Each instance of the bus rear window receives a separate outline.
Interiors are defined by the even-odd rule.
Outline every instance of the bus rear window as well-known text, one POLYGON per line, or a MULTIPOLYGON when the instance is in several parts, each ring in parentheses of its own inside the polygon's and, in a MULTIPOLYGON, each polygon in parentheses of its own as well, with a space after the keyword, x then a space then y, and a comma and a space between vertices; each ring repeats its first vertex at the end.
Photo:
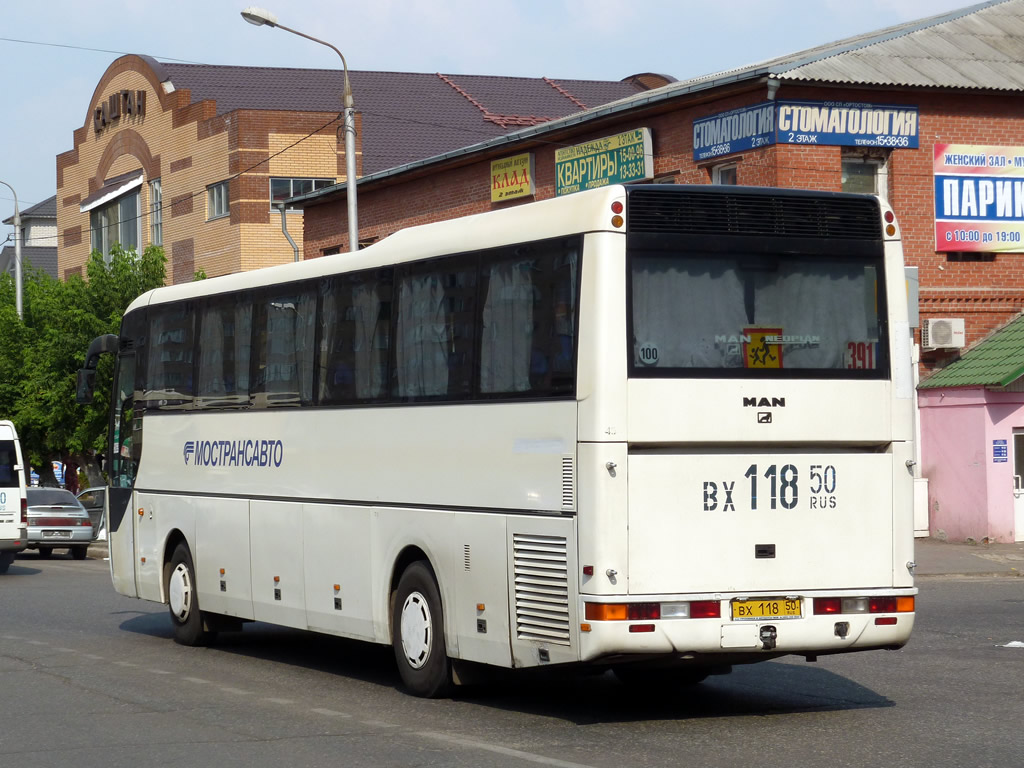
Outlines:
POLYGON ((824 254, 773 254, 739 255, 651 252, 633 252, 630 257, 632 370, 634 376, 729 376, 885 378, 889 370, 883 323, 884 293, 880 284, 881 258, 831 258, 824 254))
POLYGON ((17 484, 16 474, 14 468, 16 464, 16 458, 14 442, 10 440, 0 440, 0 485, 6 485, 17 484))

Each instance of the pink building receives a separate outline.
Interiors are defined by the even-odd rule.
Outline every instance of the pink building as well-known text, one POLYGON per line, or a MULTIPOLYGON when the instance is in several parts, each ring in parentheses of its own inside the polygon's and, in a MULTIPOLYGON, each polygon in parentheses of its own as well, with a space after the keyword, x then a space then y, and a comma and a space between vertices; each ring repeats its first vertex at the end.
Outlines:
POLYGON ((935 537, 944 534, 951 540, 1024 541, 1024 351, 1024 316, 1019 316, 954 362, 927 379, 918 387, 921 436, 922 476, 929 480, 928 504, 930 533, 935 537))

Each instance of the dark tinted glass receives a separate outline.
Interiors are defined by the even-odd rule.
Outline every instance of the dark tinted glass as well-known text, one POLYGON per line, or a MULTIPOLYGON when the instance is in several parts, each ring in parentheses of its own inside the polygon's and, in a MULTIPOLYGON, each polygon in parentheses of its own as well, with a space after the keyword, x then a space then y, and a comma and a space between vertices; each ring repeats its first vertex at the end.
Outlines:
POLYGON ((27 488, 27 500, 28 506, 69 506, 82 507, 72 493, 66 490, 51 488, 27 488))
POLYGON ((13 441, 7 440, 0 440, 0 484, 5 485, 9 485, 17 483, 17 479, 14 469, 16 462, 16 455, 13 441))

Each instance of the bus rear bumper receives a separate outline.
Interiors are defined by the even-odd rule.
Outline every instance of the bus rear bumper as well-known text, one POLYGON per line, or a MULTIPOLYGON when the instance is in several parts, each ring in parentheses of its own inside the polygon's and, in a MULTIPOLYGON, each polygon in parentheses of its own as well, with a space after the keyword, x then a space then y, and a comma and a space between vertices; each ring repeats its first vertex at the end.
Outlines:
POLYGON ((814 656, 883 648, 896 649, 906 644, 912 632, 915 613, 894 614, 812 615, 798 618, 746 621, 733 621, 714 618, 667 619, 651 621, 589 621, 580 625, 580 661, 595 661, 603 658, 629 656, 640 657, 663 656, 667 658, 705 658, 710 656, 749 657, 753 662, 763 655, 765 659, 787 654, 814 656))

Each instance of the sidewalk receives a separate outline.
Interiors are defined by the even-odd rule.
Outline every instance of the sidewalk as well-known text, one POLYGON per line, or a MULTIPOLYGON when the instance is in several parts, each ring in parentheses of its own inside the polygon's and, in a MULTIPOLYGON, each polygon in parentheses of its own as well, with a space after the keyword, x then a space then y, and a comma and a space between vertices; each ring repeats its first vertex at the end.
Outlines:
POLYGON ((915 539, 915 576, 920 577, 957 576, 1018 577, 1024 576, 1024 542, 980 544, 952 543, 930 538, 915 539))
MULTIPOLYGON (((1024 577, 1024 542, 1014 543, 970 544, 945 542, 930 538, 915 539, 915 575, 920 578, 951 576, 990 577, 1024 577)), ((108 557, 107 541, 95 541, 89 547, 89 557, 101 560, 108 557)))

